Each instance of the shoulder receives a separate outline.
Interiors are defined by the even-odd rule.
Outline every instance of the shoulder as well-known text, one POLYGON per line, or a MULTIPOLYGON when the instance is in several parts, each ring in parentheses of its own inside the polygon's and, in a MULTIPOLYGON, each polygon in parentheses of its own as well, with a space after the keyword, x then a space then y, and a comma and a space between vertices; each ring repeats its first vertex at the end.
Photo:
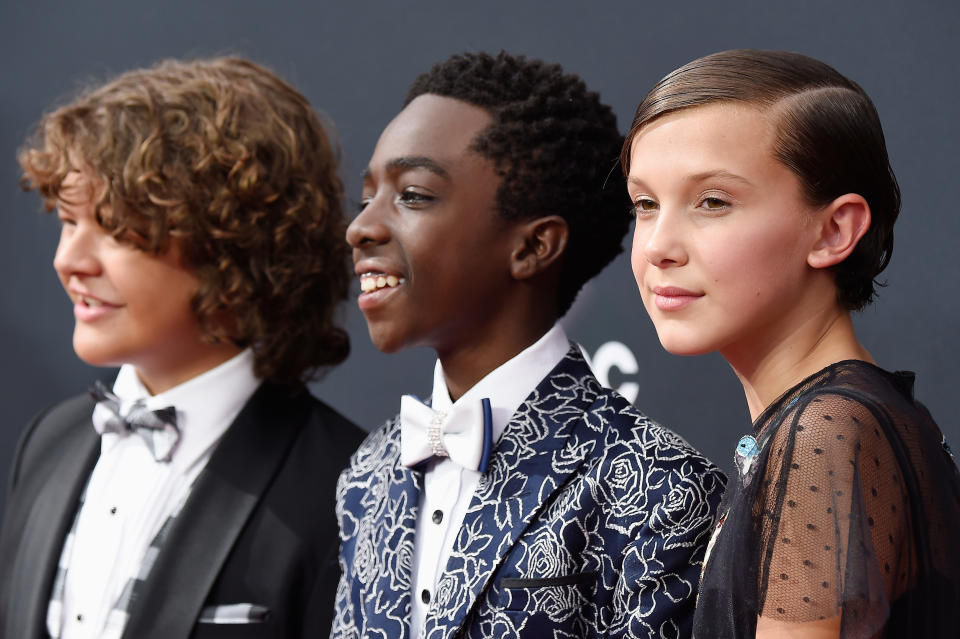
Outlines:
POLYGON ((400 446, 399 417, 397 416, 370 432, 360 446, 351 456, 348 466, 340 473, 336 488, 336 508, 337 516, 340 521, 341 535, 345 540, 357 534, 359 522, 366 517, 372 517, 375 510, 388 502, 387 496, 391 482, 399 466, 400 446))
POLYGON ((826 383, 798 394, 772 416, 763 428, 771 450, 770 459, 779 458, 787 459, 800 456, 829 460, 834 458, 846 461, 865 445, 875 446, 887 440, 896 426, 890 412, 889 397, 884 397, 884 388, 877 389, 868 384, 826 383))
POLYGON ((900 494, 901 488, 898 476, 909 476, 916 461, 910 458, 918 451, 909 452, 917 443, 916 435, 939 449, 940 438, 931 439, 930 421, 918 428, 921 415, 897 393, 891 395, 881 380, 850 384, 841 380, 806 390, 795 397, 770 418, 761 434, 763 481, 755 487, 760 499, 776 506, 788 496, 786 517, 806 503, 871 496, 900 494))
POLYGON ((42 411, 33 419, 29 428, 42 432, 51 432, 51 434, 75 427, 81 422, 89 422, 95 403, 94 399, 87 393, 82 393, 69 398, 42 411))
POLYGON ((719 474, 719 470, 701 453, 678 434, 648 417, 614 390, 602 388, 597 393, 596 400, 587 411, 586 419, 602 422, 606 427, 602 454, 606 457, 628 453, 636 454, 648 467, 662 467, 686 464, 705 474, 719 474))
POLYGON ((84 393, 75 396, 42 411, 33 418, 20 437, 14 457, 10 478, 12 487, 24 471, 32 467, 37 459, 45 457, 55 450, 59 450, 68 445, 68 435, 75 433, 81 434, 83 429, 90 429, 91 437, 93 432, 90 420, 95 403, 90 394, 84 393))
POLYGON ((613 390, 600 389, 594 403, 587 412, 586 420, 598 420, 606 425, 602 447, 597 451, 593 474, 601 494, 606 495, 615 510, 627 517, 631 511, 650 513, 645 523, 654 531, 676 530, 690 527, 699 531, 709 523, 722 494, 726 480, 722 472, 704 456, 676 433, 649 418, 613 390))
POLYGON ((311 424, 315 426, 314 431, 322 431, 326 442, 337 450, 344 450, 349 454, 356 450, 366 435, 365 431, 335 409, 306 391, 304 400, 309 407, 309 417, 311 424))
MULTIPOLYGON (((899 421, 929 420, 929 414, 924 407, 912 398, 913 375, 903 373, 890 373, 871 364, 859 361, 843 361, 827 367, 769 408, 762 428, 778 438, 793 437, 800 433, 858 434, 867 427, 875 428, 880 424, 894 421, 893 416, 899 421)), ((843 442, 847 439, 834 437, 835 441, 843 442)))
POLYGON ((602 445, 596 453, 607 457, 629 451, 637 453, 649 464, 669 463, 680 460, 696 465, 706 472, 719 472, 706 458, 679 435, 649 418, 615 390, 602 386, 583 359, 578 349, 574 348, 554 371, 539 385, 538 390, 547 385, 561 395, 560 400, 554 402, 565 412, 575 407, 583 410, 582 417, 587 427, 599 435, 602 445))
POLYGON ((358 478, 374 473, 380 468, 391 468, 398 462, 400 453, 400 417, 396 415, 366 435, 362 442, 351 457, 349 466, 344 475, 353 478, 358 478))
POLYGON ((275 384, 266 382, 256 390, 234 422, 234 427, 240 422, 253 420, 260 427, 271 430, 283 438, 288 431, 296 449, 308 450, 321 458, 340 462, 341 466, 345 465, 348 457, 361 442, 365 434, 358 426, 330 406, 313 395, 306 386, 298 384, 292 385, 275 384))

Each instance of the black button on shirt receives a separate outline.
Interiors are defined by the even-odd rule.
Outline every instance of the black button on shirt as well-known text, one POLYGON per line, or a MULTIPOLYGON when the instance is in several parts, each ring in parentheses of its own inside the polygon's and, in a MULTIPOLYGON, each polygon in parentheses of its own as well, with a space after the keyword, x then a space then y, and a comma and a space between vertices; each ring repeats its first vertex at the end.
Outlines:
POLYGON ((430 591, 426 589, 424 589, 421 593, 421 598, 424 604, 428 604, 430 602, 431 596, 430 591))
POLYGON ((432 522, 439 525, 443 519, 443 512, 439 509, 434 511, 432 515, 432 522))

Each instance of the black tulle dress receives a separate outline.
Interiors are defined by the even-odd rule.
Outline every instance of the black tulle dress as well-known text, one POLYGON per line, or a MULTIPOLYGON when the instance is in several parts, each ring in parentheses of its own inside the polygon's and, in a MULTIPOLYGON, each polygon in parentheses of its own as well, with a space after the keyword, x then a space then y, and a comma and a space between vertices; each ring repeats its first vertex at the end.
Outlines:
POLYGON ((729 482, 705 566, 694 622, 694 636, 699 639, 754 637, 758 614, 780 622, 801 623, 841 616, 842 638, 903 637, 931 639, 960 637, 960 475, 950 449, 926 408, 912 397, 913 373, 891 373, 865 362, 850 360, 831 365, 789 390, 760 415, 751 434, 740 439, 735 452, 739 478, 729 482))

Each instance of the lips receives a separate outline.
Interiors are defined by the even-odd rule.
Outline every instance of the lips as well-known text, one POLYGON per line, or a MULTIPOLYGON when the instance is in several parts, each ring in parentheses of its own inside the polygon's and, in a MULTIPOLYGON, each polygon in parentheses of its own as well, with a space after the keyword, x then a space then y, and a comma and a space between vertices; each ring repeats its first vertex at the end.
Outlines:
POLYGON ((703 293, 696 293, 679 287, 669 286, 665 287, 657 286, 651 289, 654 294, 654 302, 657 308, 662 311, 674 311, 682 309, 691 304, 701 297, 703 297, 703 293))
POLYGON ((83 322, 93 322, 103 318, 114 312, 121 307, 103 301, 86 295, 74 295, 74 314, 76 319, 83 322))
POLYGON ((396 275, 377 272, 367 272, 360 274, 361 289, 361 293, 371 292, 385 288, 394 288, 406 282, 405 278, 396 275))
POLYGON ((95 308, 99 307, 104 306, 104 303, 95 298, 81 295, 77 299, 77 303, 85 305, 89 307, 95 308))
POLYGON ((406 281, 406 277, 397 269, 390 266, 380 259, 370 258, 358 261, 355 265, 355 272, 360 280, 360 294, 358 300, 358 307, 366 313, 383 304, 397 293, 402 288, 406 281))
POLYGON ((74 304, 74 312, 75 318, 81 321, 88 322, 96 321, 110 314, 123 306, 122 304, 116 304, 90 294, 86 289, 72 284, 67 290, 67 292, 74 304))

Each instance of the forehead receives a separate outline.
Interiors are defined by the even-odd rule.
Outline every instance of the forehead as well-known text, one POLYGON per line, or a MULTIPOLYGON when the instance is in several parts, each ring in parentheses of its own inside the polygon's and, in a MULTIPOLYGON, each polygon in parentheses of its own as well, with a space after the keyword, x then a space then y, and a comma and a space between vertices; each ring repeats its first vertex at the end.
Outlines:
POLYGON ((369 166, 371 171, 375 171, 400 158, 427 158, 452 173, 469 157, 476 160, 477 154, 469 149, 477 136, 493 122, 491 115, 484 109, 457 99, 429 94, 425 94, 414 99, 396 116, 381 134, 369 166))
POLYGON ((742 170, 760 170, 766 163, 774 163, 773 148, 776 137, 776 126, 773 118, 769 113, 751 105, 723 102, 685 109, 664 115, 645 126, 636 134, 631 144, 630 175, 649 173, 666 166, 676 169, 693 171, 711 164, 735 164, 742 170))
POLYGON ((57 198, 59 202, 69 205, 84 205, 92 202, 98 197, 97 189, 100 182, 92 176, 78 171, 70 171, 64 177, 57 191, 57 198))

